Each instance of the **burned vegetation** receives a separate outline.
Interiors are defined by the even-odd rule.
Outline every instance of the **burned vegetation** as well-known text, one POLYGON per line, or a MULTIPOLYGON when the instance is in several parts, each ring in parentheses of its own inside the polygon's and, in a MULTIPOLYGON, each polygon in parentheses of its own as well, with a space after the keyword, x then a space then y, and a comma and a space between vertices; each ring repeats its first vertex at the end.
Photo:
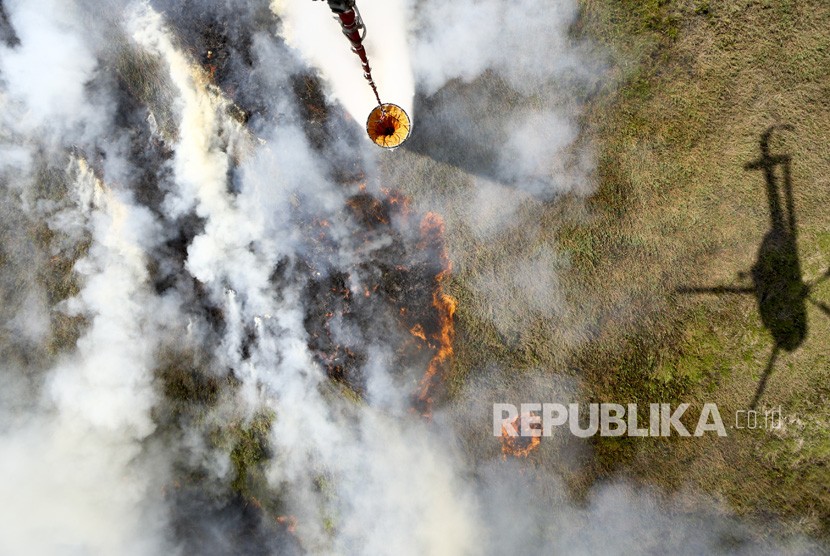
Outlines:
MULTIPOLYGON (((355 235, 359 246, 365 246, 365 258, 351 271, 320 272, 309 266, 309 278, 305 289, 307 300, 305 324, 309 337, 309 346, 332 379, 342 382, 359 395, 364 395, 366 386, 362 368, 367 360, 367 346, 375 345, 398 332, 392 369, 421 369, 420 383, 413 386, 413 405, 418 411, 428 413, 436 386, 452 348, 454 300, 443 292, 442 281, 450 270, 444 247, 443 224, 439 216, 430 213, 420 216, 412 213, 408 199, 397 191, 383 190, 375 196, 359 186, 358 192, 347 199, 347 213, 358 229, 355 235)), ((318 222, 314 243, 322 249, 331 244, 329 223, 318 222)))

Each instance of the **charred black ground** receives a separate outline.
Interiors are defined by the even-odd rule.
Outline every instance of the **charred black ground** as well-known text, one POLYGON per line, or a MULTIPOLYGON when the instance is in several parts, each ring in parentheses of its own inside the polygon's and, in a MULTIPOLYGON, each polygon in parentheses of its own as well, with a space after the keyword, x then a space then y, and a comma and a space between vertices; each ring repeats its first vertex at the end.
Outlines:
MULTIPOLYGON (((397 369, 398 377, 412 392, 413 411, 425 412, 427 401, 418 399, 418 382, 437 352, 442 316, 433 303, 440 286, 439 275, 446 270, 444 239, 440 229, 421 226, 425 215, 412 210, 408 199, 391 184, 370 192, 363 169, 352 157, 331 151, 331 144, 342 134, 358 137, 344 113, 327 105, 317 76, 299 72, 290 77, 292 94, 309 143, 322 155, 334 161, 332 172, 346 195, 338 223, 351 229, 351 245, 366 247, 358 267, 344 270, 335 261, 342 246, 333 233, 334 224, 316 212, 314 198, 300 199, 293 219, 307 241, 304 253, 295 259, 284 259, 271 270, 271 281, 276 292, 288 284, 302 284, 306 310, 303 321, 310 349, 331 380, 359 396, 366 395, 365 366, 370 348, 397 334, 391 368, 397 369)), ((203 432, 215 442, 231 448, 235 477, 230 487, 217 485, 204 470, 180 461, 177 482, 166 491, 174 507, 175 535, 196 552, 216 539, 236 539, 253 553, 266 553, 276 545, 285 550, 292 547, 288 521, 283 519, 279 494, 263 498, 263 465, 270 457, 267 436, 272 416, 264 415, 252 425, 232 424, 229 430, 209 429, 203 432), (224 531, 210 531, 210 523, 223 523, 224 531)), ((181 42, 233 104, 230 115, 253 132, 280 123, 281 115, 269 112, 257 81, 248 77, 253 68, 252 34, 258 30, 273 32, 277 23, 266 9, 238 13, 204 3, 183 2, 163 6, 181 42)), ((160 425, 158 441, 175 442, 181 425, 194 426, 204 409, 217 405, 222 388, 239 386, 236 378, 215 376, 205 355, 172 350, 158 370, 159 391, 165 402, 153 412, 160 425)), ((165 195, 155 168, 171 158, 172 150, 147 130, 148 103, 161 93, 136 86, 134 74, 149 69, 128 64, 120 70, 119 123, 134 131, 134 164, 147 171, 135 196, 157 213, 165 195)), ((204 229, 204 220, 190 212, 166 229, 167 239, 150 263, 155 288, 160 295, 172 288, 189 293, 191 310, 208 324, 217 343, 226 331, 225 315, 195 278, 181 283, 190 244, 204 229)), ((242 346, 242 358, 248 359, 258 334, 250 322, 242 346)), ((382 132, 393 135, 398 123, 386 119, 382 132)), ((227 179, 232 192, 238 167, 232 165, 227 179)))

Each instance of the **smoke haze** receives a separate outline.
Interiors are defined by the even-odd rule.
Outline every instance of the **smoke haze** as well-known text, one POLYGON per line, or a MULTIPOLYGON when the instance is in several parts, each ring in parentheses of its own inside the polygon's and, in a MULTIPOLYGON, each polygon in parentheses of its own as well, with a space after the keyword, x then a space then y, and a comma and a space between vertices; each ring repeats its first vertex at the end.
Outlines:
MULTIPOLYGON (((582 100, 599 85, 603 69, 589 48, 568 36, 578 10, 575 1, 520 0, 507 9, 495 0, 459 2, 363 0, 359 4, 369 31, 366 47, 383 100, 402 105, 425 132, 408 149, 378 154, 361 131, 374 102, 357 60, 324 3, 307 1, 229 2, 4 0, 0 53, 0 172, 3 206, 0 413, 0 554, 344 554, 447 555, 519 553, 706 553, 732 545, 736 554, 817 552, 808 540, 772 546, 706 498, 686 513, 681 502, 619 483, 600 487, 581 505, 571 500, 555 468, 581 457, 581 448, 566 444, 548 447, 551 470, 503 460, 490 433, 492 402, 576 396, 577 385, 526 374, 512 382, 513 369, 482 369, 450 404, 435 403, 430 420, 422 418, 415 402, 428 357, 401 357, 415 333, 400 318, 407 294, 433 300, 430 287, 443 270, 426 233, 406 210, 447 212, 448 237, 461 231, 494 241, 528 224, 523 209, 567 193, 586 196, 592 189, 592 152, 579 143, 582 100), (340 299, 321 332, 314 326, 320 304, 334 289, 340 299), (388 188, 415 192, 433 189, 404 210, 388 188), (392 282, 400 260, 410 261, 417 280, 392 282), (325 340, 337 345, 338 367, 325 350, 309 347, 325 340), (319 77, 325 102, 310 102, 319 77), (390 170, 394 160, 407 161, 409 170, 390 170), (453 134, 430 141, 444 124, 453 134), (332 368, 355 372, 335 381, 332 368)), ((482 296, 495 298, 492 315, 502 333, 511 334, 532 305, 537 318, 556 316, 569 306, 557 273, 568 261, 550 249, 538 249, 515 269, 494 263, 473 285, 482 296), (512 292, 516 305, 500 302, 495 290, 512 292)))

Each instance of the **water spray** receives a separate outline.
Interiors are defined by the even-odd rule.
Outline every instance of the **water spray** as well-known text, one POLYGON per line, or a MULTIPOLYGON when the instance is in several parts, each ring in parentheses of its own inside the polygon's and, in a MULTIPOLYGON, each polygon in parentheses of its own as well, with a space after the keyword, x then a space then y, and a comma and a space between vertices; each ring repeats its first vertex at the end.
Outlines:
POLYGON ((409 136, 411 127, 410 119, 404 109, 395 104, 382 102, 376 85, 373 79, 369 62, 363 43, 366 35, 366 28, 356 4, 355 0, 328 0, 329 7, 338 19, 341 25, 343 33, 351 43, 353 52, 360 58, 365 78, 372 90, 377 101, 377 106, 370 114, 367 120, 366 129, 370 138, 376 145, 386 148, 396 148, 405 142, 409 136))

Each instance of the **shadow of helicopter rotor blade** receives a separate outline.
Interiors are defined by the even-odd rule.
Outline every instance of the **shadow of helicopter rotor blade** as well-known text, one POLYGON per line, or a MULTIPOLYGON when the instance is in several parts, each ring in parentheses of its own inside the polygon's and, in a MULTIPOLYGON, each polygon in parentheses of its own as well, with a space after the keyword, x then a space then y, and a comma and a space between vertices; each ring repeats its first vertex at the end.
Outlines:
POLYGON ((755 292, 755 288, 751 287, 740 287, 718 286, 719 287, 700 288, 682 287, 675 290, 677 293, 690 294, 751 294, 755 292))
POLYGON ((808 284, 808 288, 813 288, 819 285, 829 279, 830 279, 830 268, 822 274, 822 275, 812 281, 808 284))
POLYGON ((780 157, 783 159, 781 163, 782 166, 784 197, 786 205, 787 219, 787 223, 790 233, 793 237, 797 237, 798 233, 798 229, 793 191, 791 173, 791 157, 780 157))
POLYGON ((763 374, 760 380, 750 407, 750 409, 756 409, 758 403, 765 391, 768 379, 771 374, 780 349, 777 344, 773 349, 763 374))
POLYGON ((807 300, 823 312, 826 316, 830 317, 830 307, 825 303, 808 297, 807 300))

